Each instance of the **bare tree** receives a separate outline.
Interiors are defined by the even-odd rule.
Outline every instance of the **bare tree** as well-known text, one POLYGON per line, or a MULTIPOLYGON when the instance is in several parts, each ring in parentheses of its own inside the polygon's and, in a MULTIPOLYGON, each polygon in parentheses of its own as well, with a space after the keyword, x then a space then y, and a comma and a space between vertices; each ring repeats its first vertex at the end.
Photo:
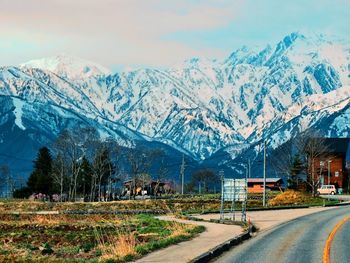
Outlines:
POLYGON ((130 169, 130 174, 132 182, 132 190, 134 197, 136 194, 136 188, 142 185, 138 185, 138 181, 137 179, 138 175, 143 174, 148 174, 150 169, 151 168, 155 158, 160 155, 160 151, 158 150, 148 150, 144 148, 133 148, 128 150, 127 155, 127 159, 130 169))
POLYGON ((271 164, 277 174, 280 174, 285 175, 289 177, 290 175, 290 167, 292 166, 294 157, 295 155, 295 151, 293 151, 293 147, 292 145, 294 140, 292 138, 291 140, 283 144, 277 148, 273 154, 271 164))
MULTIPOLYGON (((54 144, 55 149, 57 154, 60 154, 64 158, 61 160, 66 160, 65 162, 61 162, 66 166, 68 181, 68 199, 73 202, 77 196, 77 187, 78 177, 81 171, 82 160, 84 156, 92 156, 95 143, 99 137, 96 129, 88 127, 86 128, 78 128, 73 129, 75 132, 66 130, 61 133, 58 138, 54 144)), ((65 168, 62 166, 59 174, 62 175, 65 168)))
POLYGON ((271 166, 272 166, 275 172, 279 176, 286 176, 288 181, 288 188, 297 188, 300 180, 299 176, 305 169, 305 168, 300 156, 300 153, 295 145, 299 140, 292 138, 292 139, 278 147, 273 153, 270 159, 271 166))
POLYGON ((317 189, 320 185, 321 182, 322 166, 315 162, 318 162, 322 161, 323 155, 329 151, 328 147, 325 142, 325 138, 322 138, 317 132, 313 130, 309 130, 300 135, 297 143, 296 144, 300 153, 306 168, 307 178, 306 182, 311 188, 313 196, 315 196, 317 189), (318 174, 317 167, 319 167, 319 172, 318 174))
POLYGON ((219 178, 215 173, 215 172, 209 169, 203 169, 195 171, 192 176, 192 181, 194 185, 197 183, 201 185, 203 184, 204 185, 204 189, 207 193, 208 192, 210 183, 214 184, 218 182, 219 178))
MULTIPOLYGON (((164 157, 162 155, 161 160, 161 161, 159 165, 158 173, 156 175, 156 183, 154 191, 155 193, 155 195, 156 197, 159 190, 159 187, 161 182, 166 180, 168 177, 169 171, 164 161, 164 157)), ((164 154, 163 152, 162 154, 164 154)))
POLYGON ((67 161, 64 155, 63 156, 64 153, 60 151, 56 158, 53 161, 52 173, 54 184, 54 185, 58 186, 59 191, 60 195, 60 201, 63 201, 64 191, 65 186, 66 182, 67 170, 67 161))
POLYGON ((121 179, 121 168, 122 150, 119 144, 112 138, 108 138, 106 141, 107 146, 109 150, 110 156, 110 162, 108 162, 108 168, 109 172, 108 181, 108 200, 113 199, 114 199, 114 196, 116 189, 114 188, 117 182, 122 180, 121 179))
POLYGON ((98 196, 98 201, 102 201, 102 185, 105 185, 109 178, 111 174, 112 166, 111 161, 109 155, 109 150, 105 142, 101 142, 99 146, 96 150, 95 159, 94 157, 93 165, 93 169, 95 176, 94 175, 95 181, 94 180, 95 186, 94 185, 95 190, 97 186, 98 196))
POLYGON ((5 194, 3 195, 7 198, 8 198, 13 195, 12 194, 14 189, 14 180, 12 176, 11 175, 9 167, 6 165, 1 165, 0 168, 0 189, 2 188, 5 194))

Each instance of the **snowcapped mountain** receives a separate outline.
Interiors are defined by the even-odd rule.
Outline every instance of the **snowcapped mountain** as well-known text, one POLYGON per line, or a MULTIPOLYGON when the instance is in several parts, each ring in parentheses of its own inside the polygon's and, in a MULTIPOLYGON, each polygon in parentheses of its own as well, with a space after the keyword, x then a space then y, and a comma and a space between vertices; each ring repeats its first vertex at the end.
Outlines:
MULTIPOLYGON (((63 56, 31 61, 18 67, 0 67, 0 94, 5 98, 11 98, 13 126, 22 131, 39 129, 54 136, 58 134, 60 130, 69 125, 57 123, 82 121, 98 128, 101 134, 112 136, 125 145, 131 145, 136 141, 161 142, 187 154, 198 160, 205 160, 223 151, 229 153, 232 158, 240 158, 249 151, 259 152, 258 148, 250 147, 269 137, 268 146, 273 149, 305 129, 312 127, 321 128, 325 135, 335 137, 348 137, 350 133, 350 43, 319 35, 306 35, 299 33, 292 33, 275 45, 269 45, 261 49, 243 47, 235 51, 223 61, 215 61, 193 58, 178 66, 164 70, 146 69, 110 74, 108 70, 98 65, 75 58, 63 56), (44 112, 50 116, 50 120, 46 119, 44 112)), ((0 117, 0 123, 6 123, 5 119, 9 117, 4 113, 0 117)))
POLYGON ((75 57, 64 54, 62 54, 52 57, 45 58, 33 60, 27 62, 20 65, 21 68, 36 68, 50 71, 60 76, 74 80, 100 76, 104 75, 108 75, 112 72, 104 67, 95 63, 88 61, 75 57))

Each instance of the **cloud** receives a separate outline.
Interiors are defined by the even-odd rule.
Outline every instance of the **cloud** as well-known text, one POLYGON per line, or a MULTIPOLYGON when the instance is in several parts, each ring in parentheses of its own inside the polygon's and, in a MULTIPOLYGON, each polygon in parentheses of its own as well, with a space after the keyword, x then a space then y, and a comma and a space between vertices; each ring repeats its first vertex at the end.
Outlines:
MULTIPOLYGON (((179 32, 196 32, 216 29, 228 25, 235 15, 236 9, 227 1, 220 1, 209 0, 200 2, 196 1, 126 0, 53 0, 49 1, 31 0, 22 1, 18 0, 3 0, 0 5, 0 29, 2 33, 1 39, 17 39, 17 41, 32 47, 32 54, 43 53, 42 55, 49 55, 56 52, 65 52, 92 59, 96 59, 106 65, 119 64, 132 64, 169 65, 192 56, 206 55, 210 50, 204 47, 194 48, 180 40, 167 40, 161 37, 167 34, 179 32)), ((16 51, 18 47, 14 46, 11 50, 16 51)), ((219 52, 214 50, 214 54, 219 52)))
POLYGON ((299 0, 287 1, 265 0, 179 0, 173 1, 155 0, 0 0, 0 64, 18 64, 34 58, 54 55, 63 52, 91 60, 110 67, 121 68, 117 65, 169 66, 195 56, 214 57, 222 58, 238 47, 244 44, 248 45, 274 43, 293 31, 308 29, 312 31, 331 32, 344 37, 350 37, 348 28, 350 13, 349 0, 337 0, 337 4, 330 0, 299 0))

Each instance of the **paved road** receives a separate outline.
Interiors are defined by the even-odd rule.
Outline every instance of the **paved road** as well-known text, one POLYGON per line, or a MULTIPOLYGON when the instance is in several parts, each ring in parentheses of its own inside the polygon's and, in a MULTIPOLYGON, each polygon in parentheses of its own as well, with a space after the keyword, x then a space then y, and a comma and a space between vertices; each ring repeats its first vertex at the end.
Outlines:
POLYGON ((349 235, 350 237, 350 221, 347 221, 337 233, 334 238, 332 245, 330 256, 330 261, 335 263, 338 262, 350 262, 350 251, 349 247, 350 241, 349 235))
MULTIPOLYGON (((329 235, 337 224, 342 219, 350 215, 350 206, 346 206, 328 210, 301 217, 281 225, 275 228, 259 234, 254 238, 232 249, 224 254, 214 262, 217 262, 271 263, 311 263, 315 262, 319 263, 323 262, 324 247, 329 235)), ((337 232, 331 246, 331 253, 330 257, 332 263, 346 263, 350 262, 350 251, 349 247, 350 241, 350 222, 346 222, 337 232)))
POLYGON ((188 262, 206 252, 227 241, 236 236, 240 235, 243 231, 241 227, 236 225, 225 225, 206 222, 197 221, 193 221, 178 219, 173 216, 161 216, 157 217, 163 220, 174 221, 190 224, 201 225, 206 226, 206 231, 202 233, 195 238, 189 241, 182 242, 178 244, 169 246, 169 247, 153 252, 135 261, 137 263, 183 263, 188 262))

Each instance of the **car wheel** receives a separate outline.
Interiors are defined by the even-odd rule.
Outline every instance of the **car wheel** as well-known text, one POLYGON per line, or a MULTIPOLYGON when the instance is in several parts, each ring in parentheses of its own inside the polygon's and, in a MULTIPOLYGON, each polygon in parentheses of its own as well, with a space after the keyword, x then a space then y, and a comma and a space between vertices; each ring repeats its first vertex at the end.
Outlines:
POLYGON ((336 193, 332 191, 331 194, 332 195, 334 195, 336 193))
POLYGON ((317 191, 317 195, 320 195, 320 193, 321 192, 317 191))

